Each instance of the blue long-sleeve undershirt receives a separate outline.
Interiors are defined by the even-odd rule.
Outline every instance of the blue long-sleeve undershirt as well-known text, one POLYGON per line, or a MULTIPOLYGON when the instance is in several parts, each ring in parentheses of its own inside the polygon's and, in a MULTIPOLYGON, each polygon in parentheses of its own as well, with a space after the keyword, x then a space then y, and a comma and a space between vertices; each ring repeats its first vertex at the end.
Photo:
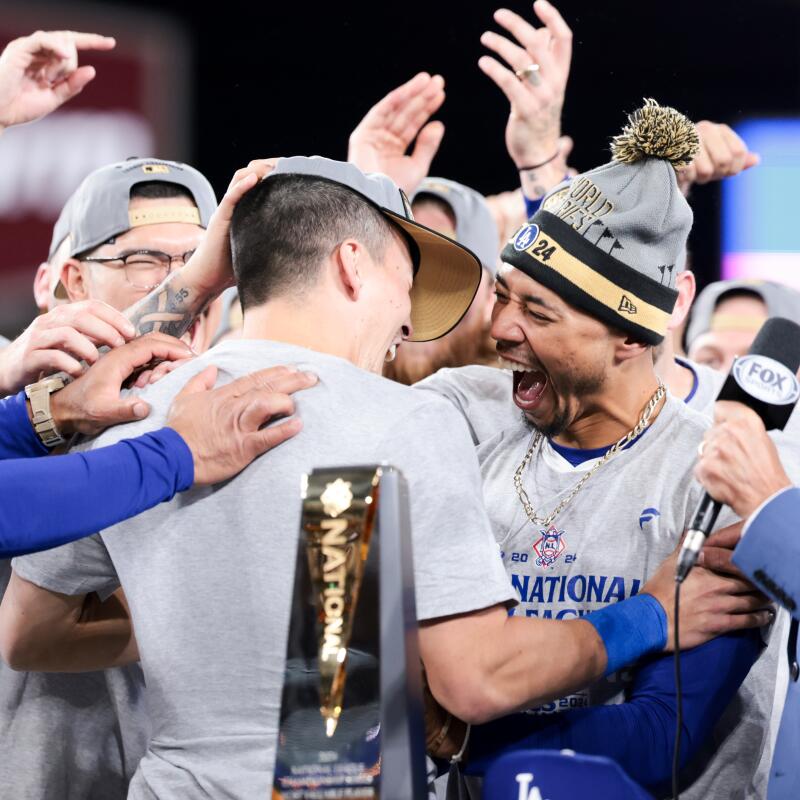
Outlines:
MULTIPOLYGON (((673 655, 665 655, 653 659, 638 668, 626 703, 569 710, 561 714, 543 715, 517 714, 471 729, 468 774, 483 774, 491 762, 507 751, 521 749, 570 749, 580 753, 605 756, 614 760, 637 782, 652 788, 667 781, 671 775, 676 713, 673 655)), ((762 641, 758 629, 728 634, 681 654, 683 713, 681 764, 685 765, 708 738, 715 724, 745 678, 761 650, 762 641)))
POLYGON ((0 558, 8 558, 58 546, 96 532, 148 509, 190 487, 195 479, 192 452, 176 431, 166 428, 93 451, 46 458, 33 458, 48 452, 35 435, 28 418, 23 394, 0 401, 0 460, 0 508, 0 558))
POLYGON ((0 400, 0 460, 15 458, 27 458, 49 454, 49 450, 42 444, 30 423, 26 407, 26 400, 24 391, 7 398, 0 400))

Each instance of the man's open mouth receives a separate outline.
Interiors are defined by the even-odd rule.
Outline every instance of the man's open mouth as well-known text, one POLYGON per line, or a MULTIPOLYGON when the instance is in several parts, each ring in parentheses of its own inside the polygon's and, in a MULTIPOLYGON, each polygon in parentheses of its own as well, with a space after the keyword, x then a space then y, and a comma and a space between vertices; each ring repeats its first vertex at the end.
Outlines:
POLYGON ((548 384, 548 378, 546 373, 538 367, 530 366, 501 357, 501 367, 513 370, 513 394, 515 404, 524 411, 534 410, 539 404, 548 384))

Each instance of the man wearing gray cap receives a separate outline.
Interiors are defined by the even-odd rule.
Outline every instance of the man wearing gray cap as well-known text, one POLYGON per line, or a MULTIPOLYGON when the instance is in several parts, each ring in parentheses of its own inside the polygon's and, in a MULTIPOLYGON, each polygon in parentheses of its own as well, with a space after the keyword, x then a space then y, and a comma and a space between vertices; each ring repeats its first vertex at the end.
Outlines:
MULTIPOLYGON (((366 176, 353 166, 321 159, 281 158, 273 172, 243 197, 232 217, 233 263, 244 311, 243 339, 222 343, 142 393, 153 409, 147 422, 109 431, 88 446, 99 447, 159 424, 179 385, 212 362, 228 377, 273 363, 305 365, 319 375, 319 383, 296 403, 305 426, 293 443, 216 490, 200 491, 59 550, 18 559, 4 607, 7 620, 26 613, 46 621, 34 633, 17 624, 16 636, 50 637, 56 644, 47 668, 71 669, 81 655, 81 626, 61 624, 92 590, 105 597, 122 585, 130 605, 146 679, 153 730, 149 748, 131 784, 130 797, 265 797, 270 791, 299 515, 300 474, 324 465, 388 461, 402 470, 409 480, 421 651, 434 694, 457 714, 478 721, 588 683, 609 669, 667 645, 669 569, 637 597, 615 605, 614 635, 606 612, 598 611, 590 621, 548 622, 508 618, 507 607, 513 596, 482 508, 479 469, 462 420, 445 401, 380 378, 386 356, 405 341, 422 341, 446 334, 465 314, 480 281, 481 263, 468 249, 412 221, 406 197, 385 176, 366 176), (548 654, 550 647, 562 655, 557 664, 548 654)), ((694 643, 709 639, 699 614, 681 619, 683 634, 694 643)), ((725 621, 732 627, 752 625, 758 616, 743 615, 725 621)), ((109 641, 104 664, 119 658, 119 650, 109 641)), ((703 606, 708 589, 702 589, 687 606, 703 606)))
MULTIPOLYGON (((54 228, 47 264, 40 268, 35 285, 37 299, 53 309, 39 317, 22 336, 3 352, 0 366, 7 381, 34 383, 42 371, 64 370, 75 376, 85 368, 79 361, 97 362, 100 344, 115 346, 134 335, 135 327, 120 312, 140 300, 164 280, 177 263, 182 266, 202 239, 217 204, 212 187, 198 171, 182 163, 153 159, 133 159, 102 167, 89 175, 68 200, 54 228)), ((53 799, 126 797, 128 783, 144 750, 149 733, 143 703, 141 669, 136 665, 86 675, 16 674, 4 663, 0 665, 0 783, 14 796, 53 799)), ((192 330, 192 344, 202 351, 205 320, 202 316, 192 330)), ((0 560, 0 593, 4 592, 11 576, 11 561, 0 560)))
MULTIPOLYGON (((39 267, 33 286, 37 305, 44 311, 15 342, 0 354, 0 392, 8 394, 35 380, 41 372, 63 371, 75 376, 83 370, 82 361, 92 364, 98 359, 98 345, 116 346, 134 335, 135 329, 119 313, 140 301, 166 278, 176 265, 183 266, 202 239, 217 202, 212 188, 203 175, 186 164, 156 159, 131 159, 103 167, 90 174, 67 201, 56 223, 47 262, 39 267)), ((216 322, 217 304, 198 316, 186 336, 187 343, 199 352, 207 347, 216 322)), ((145 323, 136 327, 141 332, 162 330, 164 323, 145 323)))
MULTIPOLYGON (((685 334, 686 349, 695 369, 706 372, 702 384, 706 406, 701 410, 713 417, 713 405, 724 380, 737 356, 746 354, 763 323, 770 317, 781 317, 800 322, 800 293, 790 287, 769 281, 751 280, 729 280, 710 283, 698 296, 691 309, 685 334)), ((795 410, 786 425, 784 434, 777 436, 780 447, 784 436, 793 437, 800 433, 800 413, 795 410)), ((784 458, 796 458, 794 453, 785 453, 784 458)))
POLYGON ((747 280, 726 280, 709 284, 698 296, 691 310, 685 334, 686 348, 690 358, 725 374, 729 371, 736 356, 745 354, 749 349, 759 329, 768 318, 778 316, 800 322, 800 293, 790 287, 769 281, 747 280))
MULTIPOLYGON (((68 257, 57 269, 53 294, 56 299, 82 300, 88 297, 99 299, 120 310, 127 309, 157 287, 177 265, 183 266, 200 243, 217 204, 212 187, 203 175, 189 165, 156 159, 130 159, 97 170, 87 177, 71 198, 63 213, 69 237, 68 257)), ((197 350, 205 349, 204 317, 200 317, 192 330, 189 343, 197 350)))

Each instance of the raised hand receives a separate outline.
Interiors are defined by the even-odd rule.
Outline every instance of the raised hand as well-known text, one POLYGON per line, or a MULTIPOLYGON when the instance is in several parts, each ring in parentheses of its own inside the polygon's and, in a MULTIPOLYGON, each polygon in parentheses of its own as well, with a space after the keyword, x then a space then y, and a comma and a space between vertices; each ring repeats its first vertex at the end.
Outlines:
POLYGON ((702 120, 695 125, 700 139, 700 148, 697 155, 691 164, 677 172, 679 185, 685 196, 693 183, 703 184, 728 177, 734 176, 745 170, 757 165, 760 161, 758 154, 750 152, 744 141, 727 125, 706 120, 702 120))
MULTIPOLYGON (((478 63, 479 67, 504 93, 510 104, 510 112, 506 129, 506 144, 510 156, 518 168, 539 164, 559 153, 555 161, 559 181, 566 173, 565 153, 566 143, 561 142, 561 115, 570 67, 572 47, 572 32, 554 6, 546 0, 537 0, 533 7, 543 26, 538 28, 510 10, 500 9, 494 13, 494 20, 512 36, 506 37, 489 31, 482 35, 481 42, 499 56, 507 66, 491 56, 483 56, 478 63), (540 67, 532 77, 518 78, 516 74, 532 65, 540 67)), ((534 196, 526 190, 526 196, 534 196)))
POLYGON ((444 80, 441 76, 422 72, 388 94, 370 109, 349 137, 348 160, 365 172, 380 172, 390 176, 408 195, 412 194, 422 180, 427 176, 444 134, 444 124, 438 121, 429 121, 431 116, 439 109, 445 99, 444 80), (416 137, 416 143, 410 155, 405 154, 416 137))
POLYGON ((190 260, 183 269, 183 277, 186 282, 191 282, 194 288, 212 291, 216 294, 234 283, 229 235, 231 218, 238 202, 244 195, 273 170, 278 160, 273 158, 251 160, 247 166, 236 171, 218 207, 212 216, 205 236, 190 260))
POLYGON ((157 325, 159 330, 179 338, 190 328, 193 321, 223 290, 234 283, 229 235, 231 217, 238 201, 274 168, 277 158, 254 160, 235 173, 224 196, 212 217, 202 242, 184 267, 171 273, 162 284, 124 312, 135 327, 137 334, 146 333, 157 325))
POLYGON ((116 44, 113 38, 91 33, 64 31, 47 32, 38 31, 28 36, 19 38, 9 43, 0 57, 0 130, 13 125, 31 122, 48 114, 79 93, 96 76, 93 66, 78 66, 78 52, 85 50, 111 50, 116 44))

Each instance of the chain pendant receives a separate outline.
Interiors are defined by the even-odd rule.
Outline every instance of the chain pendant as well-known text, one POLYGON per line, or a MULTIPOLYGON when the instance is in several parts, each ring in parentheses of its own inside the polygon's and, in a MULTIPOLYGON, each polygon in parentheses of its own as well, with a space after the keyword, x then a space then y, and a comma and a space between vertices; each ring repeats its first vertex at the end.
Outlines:
POLYGON ((531 503, 528 495, 522 484, 522 476, 534 453, 540 447, 544 437, 538 429, 532 436, 531 442, 523 459, 515 471, 513 481, 516 492, 530 522, 537 526, 549 527, 595 473, 629 443, 643 432, 648 425, 656 408, 667 392, 660 379, 658 388, 646 405, 638 422, 632 430, 613 445, 597 462, 572 488, 567 496, 545 517, 539 516, 531 503))

